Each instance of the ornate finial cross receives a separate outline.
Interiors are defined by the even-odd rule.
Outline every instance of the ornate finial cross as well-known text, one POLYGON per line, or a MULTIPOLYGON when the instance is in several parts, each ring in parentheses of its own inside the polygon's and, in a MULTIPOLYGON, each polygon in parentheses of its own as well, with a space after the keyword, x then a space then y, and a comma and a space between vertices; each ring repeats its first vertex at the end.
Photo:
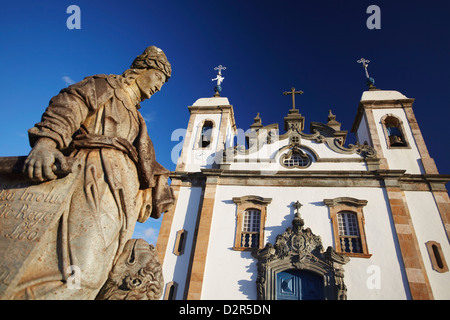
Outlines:
POLYGON ((297 210, 295 214, 295 217, 292 222, 294 231, 297 235, 299 232, 304 225, 304 221, 301 217, 299 210, 302 206, 302 204, 297 200, 294 204, 293 202, 293 207, 297 210))
POLYGON ((226 67, 224 67, 221 65, 218 66, 214 68, 214 70, 218 70, 218 74, 221 75, 221 71, 224 70, 226 70, 226 67))
POLYGON ((374 86, 375 80, 369 76, 368 69, 368 64, 370 61, 363 58, 362 58, 356 62, 361 63, 362 63, 365 70, 365 72, 367 80, 367 85, 371 88, 375 88, 374 86))
POLYGON ((217 96, 220 96, 220 94, 219 94, 222 89, 221 86, 222 81, 223 83, 224 77, 222 77, 221 72, 222 70, 226 70, 226 67, 220 65, 216 67, 215 66, 214 70, 218 70, 218 74, 217 74, 216 78, 215 78, 210 81, 213 81, 217 80, 217 85, 216 83, 215 89, 214 87, 217 96))
POLYGON ((299 216, 300 216, 299 210, 302 206, 302 204, 297 200, 293 205, 296 210, 297 210, 296 215, 299 216))
POLYGON ((301 95, 305 92, 299 91, 295 91, 295 88, 293 87, 292 86, 291 91, 287 91, 283 92, 283 95, 287 95, 291 94, 292 96, 292 109, 295 109, 295 94, 299 94, 301 95))
POLYGON ((366 78, 369 79, 370 77, 368 71, 368 64, 370 61, 371 60, 367 60, 363 58, 362 58, 356 62, 361 63, 362 63, 364 68, 365 68, 365 70, 366 78))

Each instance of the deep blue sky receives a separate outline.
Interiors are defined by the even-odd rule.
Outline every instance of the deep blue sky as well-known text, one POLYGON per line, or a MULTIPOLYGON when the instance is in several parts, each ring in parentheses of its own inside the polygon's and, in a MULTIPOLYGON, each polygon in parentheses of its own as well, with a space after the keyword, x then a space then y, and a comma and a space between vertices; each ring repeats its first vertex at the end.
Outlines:
MULTIPOLYGON (((50 99, 71 80, 77 82, 92 74, 121 74, 148 45, 156 45, 164 50, 173 68, 172 78, 155 96, 143 103, 141 111, 146 119, 159 161, 171 171, 176 167, 171 160, 171 150, 179 141, 171 141, 171 133, 178 128, 186 128, 189 115, 187 108, 199 98, 213 96, 215 66, 221 64, 225 66, 222 96, 227 96, 234 109, 238 128, 247 129, 259 111, 264 125, 277 122, 282 126, 283 119, 291 106, 291 99, 281 94, 293 86, 305 94, 296 98, 301 114, 305 117, 308 131, 310 121, 326 122, 330 107, 344 129, 350 131, 362 92, 366 89, 363 68, 356 61, 362 57, 370 60, 369 71, 379 89, 399 91, 410 98, 415 98, 414 111, 429 151, 442 174, 450 174, 449 126, 450 112, 449 94, 450 4, 446 1, 283 1, 223 0, 173 1, 92 1, 82 0, 35 1, 3 1, 0 12, 0 63, 2 74, 0 78, 1 111, 0 124, 0 156, 25 155, 30 151, 26 131, 38 122, 50 99), (70 30, 66 27, 67 7, 73 3, 81 8, 81 30, 70 30), (381 8, 381 30, 370 30, 366 27, 367 7, 373 3, 381 8)), ((348 143, 355 141, 350 133, 348 143)))

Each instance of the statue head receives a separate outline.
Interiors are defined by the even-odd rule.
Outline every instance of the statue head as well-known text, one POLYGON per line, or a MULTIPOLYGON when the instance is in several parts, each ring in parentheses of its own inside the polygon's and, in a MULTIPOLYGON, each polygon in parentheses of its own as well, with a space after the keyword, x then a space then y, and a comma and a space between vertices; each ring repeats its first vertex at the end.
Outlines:
POLYGON ((167 59, 167 58, 163 51, 155 46, 150 46, 140 55, 136 57, 136 58, 131 65, 130 69, 127 69, 123 74, 126 83, 131 86, 137 85, 136 89, 139 92, 141 101, 148 99, 155 93, 160 90, 163 84, 168 81, 171 75, 171 66, 167 59))
POLYGON ((146 48, 142 54, 136 57, 132 64, 130 68, 133 69, 155 69, 161 71, 166 77, 166 81, 168 81, 171 75, 171 70, 172 72, 171 66, 166 56, 163 51, 159 48, 155 46, 150 46, 146 48))

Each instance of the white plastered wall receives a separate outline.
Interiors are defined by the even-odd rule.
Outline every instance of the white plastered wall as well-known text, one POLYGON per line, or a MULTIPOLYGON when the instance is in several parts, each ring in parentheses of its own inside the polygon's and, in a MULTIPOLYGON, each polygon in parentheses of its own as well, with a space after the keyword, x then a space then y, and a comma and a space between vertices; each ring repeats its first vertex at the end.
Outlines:
POLYGON ((322 188, 286 187, 218 186, 216 196, 202 292, 202 299, 257 299, 256 286, 257 270, 256 261, 249 252, 233 251, 236 228, 236 206, 231 198, 247 195, 255 195, 272 199, 272 203, 268 205, 265 232, 266 242, 274 243, 277 235, 284 232, 291 224, 294 214, 292 203, 298 200, 304 205, 300 211, 306 227, 310 227, 314 234, 321 236, 323 247, 334 246, 331 222, 328 208, 322 201, 327 198, 350 197, 369 201, 364 209, 366 239, 372 258, 350 258, 350 262, 345 265, 345 280, 348 290, 348 300, 361 299, 407 299, 404 283, 404 275, 401 270, 401 261, 386 201, 386 197, 382 189, 372 188, 322 188))
POLYGON ((359 143, 362 144, 366 143, 373 146, 371 140, 368 130, 366 117, 365 114, 363 114, 358 128, 356 133, 357 137, 359 143))
POLYGON ((168 242, 166 249, 163 267, 163 275, 165 282, 174 281, 178 284, 176 295, 177 300, 183 299, 183 294, 185 289, 186 277, 188 270, 190 255, 191 250, 192 252, 192 242, 195 231, 196 220, 197 218, 202 191, 202 187, 181 187, 179 191, 178 198, 168 242), (177 231, 181 230, 182 229, 187 231, 186 241, 183 254, 178 256, 173 253, 175 244, 177 231))
POLYGON ((440 215, 431 192, 415 191, 406 191, 405 195, 413 224, 417 238, 420 251, 435 299, 450 299, 450 272, 440 273, 433 270, 430 258, 426 246, 426 242, 433 241, 440 243, 444 257, 448 264, 450 261, 450 247, 440 215))

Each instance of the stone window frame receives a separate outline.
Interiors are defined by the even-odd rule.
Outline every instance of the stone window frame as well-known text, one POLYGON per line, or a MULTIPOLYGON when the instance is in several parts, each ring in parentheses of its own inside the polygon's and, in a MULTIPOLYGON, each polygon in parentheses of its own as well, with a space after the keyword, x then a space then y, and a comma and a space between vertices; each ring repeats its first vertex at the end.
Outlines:
POLYGON ((251 195, 240 197, 233 197, 233 202, 237 205, 236 224, 236 229, 233 250, 240 251, 251 251, 255 249, 262 248, 264 247, 264 235, 265 223, 267 216, 267 206, 271 203, 272 199, 251 195), (241 242, 244 216, 247 210, 251 210, 252 209, 258 210, 260 212, 259 231, 259 243, 257 247, 242 247, 241 242))
POLYGON ((187 230, 182 229, 176 232, 176 238, 174 246, 173 253, 178 256, 182 255, 184 252, 185 247, 187 239, 187 230))
POLYGON ((171 281, 166 284, 165 292, 163 300, 175 300, 178 287, 178 283, 174 281, 171 281))
POLYGON ((387 147, 389 149, 411 149, 408 139, 405 133, 403 121, 397 116, 393 114, 389 113, 391 114, 386 114, 380 119, 383 130, 387 147), (395 118, 398 122, 398 127, 397 127, 400 132, 401 133, 404 144, 403 146, 391 146, 391 143, 390 143, 388 131, 386 125, 386 120, 390 117, 395 118))
POLYGON ((293 147, 287 152, 282 155, 279 160, 281 166, 286 167, 284 168, 292 169, 296 168, 303 169, 310 167, 313 161, 310 155, 309 155, 305 152, 303 152, 300 148, 296 147, 293 147), (294 165, 290 166, 285 164, 284 162, 286 159, 290 159, 294 153, 295 153, 299 154, 301 158, 305 158, 308 159, 308 163, 305 165, 294 165))
POLYGON ((354 198, 346 197, 339 197, 332 199, 324 199, 323 202, 328 206, 333 230, 333 234, 336 252, 344 254, 350 257, 369 258, 373 255, 369 253, 367 242, 364 225, 365 225, 365 221, 363 211, 363 207, 367 205, 368 200, 359 200, 354 198), (343 212, 348 212, 355 213, 357 218, 358 223, 359 235, 361 243, 362 253, 346 252, 342 249, 341 242, 339 231, 338 220, 338 215, 343 212))
POLYGON ((197 126, 197 136, 194 143, 194 149, 197 150, 207 150, 212 149, 212 147, 214 140, 214 129, 216 126, 215 121, 209 118, 206 118, 201 121, 197 126), (202 130, 206 122, 211 122, 212 124, 211 134, 210 141, 209 145, 206 147, 201 147, 202 130))
POLYGON ((440 243, 439 243, 435 241, 427 241, 426 244, 427 250, 430 257, 431 263, 434 270, 440 273, 448 272, 449 270, 448 266, 441 247, 440 243))

